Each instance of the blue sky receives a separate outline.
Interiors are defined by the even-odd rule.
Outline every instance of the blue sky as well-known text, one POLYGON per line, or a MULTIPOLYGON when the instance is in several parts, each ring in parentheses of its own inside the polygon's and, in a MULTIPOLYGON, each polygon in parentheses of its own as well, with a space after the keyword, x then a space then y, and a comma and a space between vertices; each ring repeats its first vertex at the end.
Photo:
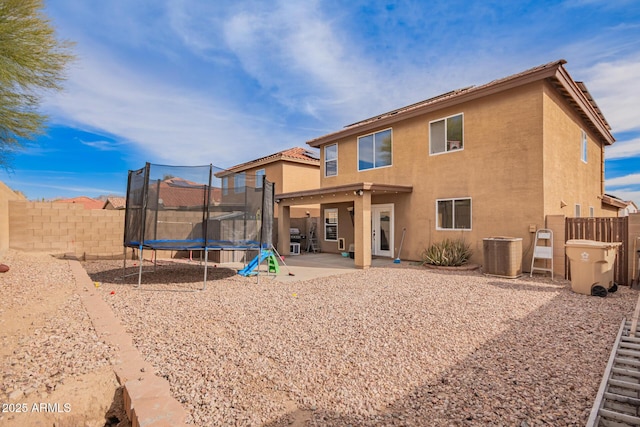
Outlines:
POLYGON ((33 200, 125 193, 128 170, 142 167, 146 161, 162 164, 230 166, 298 145, 357 121, 458 88, 480 84, 559 59, 567 59, 566 68, 575 80, 584 81, 612 126, 617 142, 606 151, 606 192, 640 204, 640 6, 636 0, 498 1, 467 1, 285 0, 281 1, 247 0, 111 0, 103 2, 68 0, 46 0, 46 12, 61 37, 76 42, 77 61, 70 67, 64 92, 46 95, 41 109, 50 117, 47 133, 14 157, 13 171, 0 170, 0 180, 33 200))

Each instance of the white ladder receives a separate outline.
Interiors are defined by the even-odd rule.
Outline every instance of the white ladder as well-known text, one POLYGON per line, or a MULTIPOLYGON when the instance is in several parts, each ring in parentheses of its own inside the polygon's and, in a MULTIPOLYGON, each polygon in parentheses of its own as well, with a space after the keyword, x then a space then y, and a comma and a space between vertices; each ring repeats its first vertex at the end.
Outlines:
POLYGON ((530 277, 532 277, 534 270, 542 271, 551 273, 551 278, 553 281, 553 231, 549 229, 538 229, 536 233, 534 251, 531 264, 530 277), (544 267, 535 266, 536 260, 542 260, 544 267), (549 269, 547 261, 550 261, 550 267, 549 269))

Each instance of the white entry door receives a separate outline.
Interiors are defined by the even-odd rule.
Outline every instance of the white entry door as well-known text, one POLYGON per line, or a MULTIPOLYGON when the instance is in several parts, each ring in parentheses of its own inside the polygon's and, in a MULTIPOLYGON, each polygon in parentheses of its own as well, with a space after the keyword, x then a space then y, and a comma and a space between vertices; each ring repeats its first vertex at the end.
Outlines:
POLYGON ((393 247, 394 237, 393 233, 394 229, 393 224, 394 204, 381 204, 379 205, 372 205, 372 255, 378 256, 393 257, 393 247))

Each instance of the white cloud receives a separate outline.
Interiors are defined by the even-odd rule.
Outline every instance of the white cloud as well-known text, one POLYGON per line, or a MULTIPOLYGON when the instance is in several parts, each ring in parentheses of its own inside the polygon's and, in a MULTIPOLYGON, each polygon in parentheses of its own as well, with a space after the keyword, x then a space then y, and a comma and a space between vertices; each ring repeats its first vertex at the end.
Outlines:
POLYGON ((627 201, 633 201, 636 205, 640 207, 640 172, 628 175, 605 180, 605 190, 608 194, 612 194, 621 199, 627 201))
POLYGON ((100 151, 113 151, 118 150, 120 144, 114 143, 110 141, 103 140, 97 141, 87 141, 80 139, 78 139, 81 144, 94 148, 100 151))
POLYGON ((153 76, 137 74, 135 70, 118 63, 109 53, 96 46, 91 46, 90 54, 81 55, 82 60, 72 71, 64 92, 56 94, 47 100, 45 105, 54 121, 88 130, 98 130, 118 136, 126 141, 135 143, 154 156, 150 161, 161 161, 170 164, 202 164, 213 163, 218 166, 227 167, 246 160, 246 153, 267 154, 272 151, 267 142, 282 144, 283 148, 295 143, 290 138, 280 133, 276 127, 268 121, 229 110, 224 103, 217 103, 211 95, 184 87, 173 86, 168 83, 156 81, 153 76))
POLYGON ((640 207, 640 190, 636 190, 632 188, 623 188, 619 189, 611 190, 607 189, 606 192, 609 194, 611 194, 625 201, 633 201, 636 205, 636 206, 640 207))
POLYGON ((626 201, 633 201, 638 206, 640 206, 640 173, 634 173, 621 176, 615 178, 607 179, 605 183, 606 192, 626 201))
POLYGON ((607 147, 605 151, 605 155, 607 160, 626 158, 632 157, 636 157, 640 158, 640 138, 624 141, 619 141, 615 142, 612 146, 607 147))
POLYGON ((605 184, 607 188, 623 187, 627 186, 632 185, 640 186, 640 173, 631 174, 619 177, 606 180, 605 184))
POLYGON ((637 77, 640 73, 640 55, 607 62, 601 62, 593 66, 588 72, 589 78, 587 82, 590 91, 603 111, 604 115, 610 123, 614 132, 635 131, 640 130, 640 81, 637 77))
POLYGON ((302 3, 298 2, 280 1, 273 7, 241 11, 230 17, 224 27, 226 43, 239 60, 245 72, 253 77, 269 94, 292 112, 300 112, 325 122, 335 123, 336 118, 343 124, 350 120, 359 120, 370 114, 377 114, 395 104, 387 88, 400 84, 400 76, 386 76, 384 64, 377 63, 354 45, 346 28, 325 14, 317 1, 302 3))

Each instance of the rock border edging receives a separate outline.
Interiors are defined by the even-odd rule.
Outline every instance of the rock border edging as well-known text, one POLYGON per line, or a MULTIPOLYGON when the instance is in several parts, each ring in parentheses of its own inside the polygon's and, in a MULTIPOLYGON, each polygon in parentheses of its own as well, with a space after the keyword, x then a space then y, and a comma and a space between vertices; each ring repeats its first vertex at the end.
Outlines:
POLYGON ((149 427, 186 426, 187 413, 180 403, 171 395, 168 381, 155 375, 152 365, 146 362, 133 343, 131 335, 127 333, 108 305, 102 298, 79 261, 73 260, 68 260, 76 281, 76 289, 85 307, 97 334, 103 341, 116 349, 116 363, 112 366, 118 382, 123 386, 123 394, 125 410, 133 427, 149 427))

